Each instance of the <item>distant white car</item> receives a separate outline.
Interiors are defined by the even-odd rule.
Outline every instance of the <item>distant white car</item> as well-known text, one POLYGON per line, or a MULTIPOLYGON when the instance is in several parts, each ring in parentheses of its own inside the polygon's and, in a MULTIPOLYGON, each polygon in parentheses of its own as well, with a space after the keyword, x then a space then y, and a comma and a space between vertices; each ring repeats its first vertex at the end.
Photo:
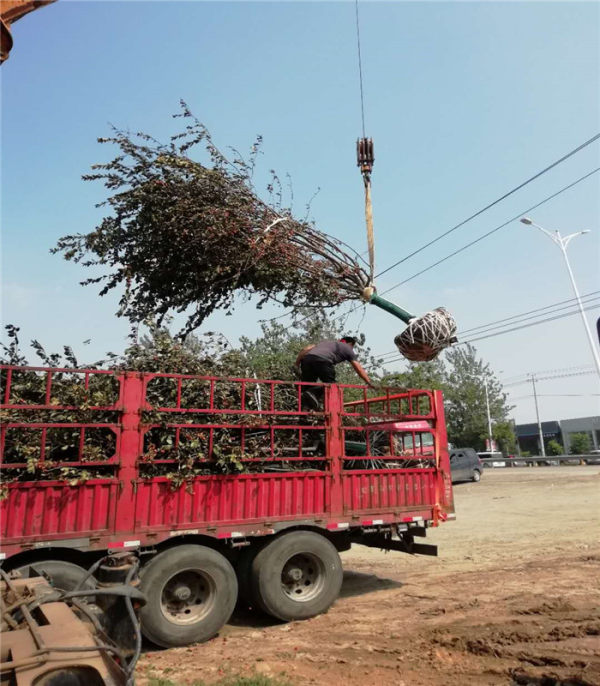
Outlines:
POLYGON ((494 461, 490 463, 483 463, 487 467, 506 467, 505 460, 502 453, 497 451, 486 451, 482 452, 477 453, 480 459, 485 459, 492 458, 494 461))

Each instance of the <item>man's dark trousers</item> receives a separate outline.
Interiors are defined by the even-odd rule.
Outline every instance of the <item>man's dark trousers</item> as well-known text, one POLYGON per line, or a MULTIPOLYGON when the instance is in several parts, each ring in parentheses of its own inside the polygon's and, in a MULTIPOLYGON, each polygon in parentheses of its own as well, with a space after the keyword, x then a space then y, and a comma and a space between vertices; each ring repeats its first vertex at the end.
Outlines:
MULTIPOLYGON (((314 383, 318 381, 325 383, 336 383, 336 377, 335 367, 331 362, 315 359, 308 358, 301 361, 301 381, 314 383)), ((324 395, 324 391, 323 387, 305 387, 303 394, 309 406, 314 404, 310 398, 311 394, 317 401, 316 406, 311 408, 316 410, 324 395)))

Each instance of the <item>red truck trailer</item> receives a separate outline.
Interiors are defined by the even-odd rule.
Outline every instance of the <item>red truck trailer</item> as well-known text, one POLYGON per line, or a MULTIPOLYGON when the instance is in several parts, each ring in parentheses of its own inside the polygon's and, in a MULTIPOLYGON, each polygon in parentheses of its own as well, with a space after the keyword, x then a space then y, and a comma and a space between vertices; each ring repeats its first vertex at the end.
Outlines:
POLYGON ((0 461, 3 479, 0 558, 4 569, 46 573, 58 587, 72 588, 83 579, 87 567, 107 552, 123 548, 139 552, 143 589, 149 600, 140 613, 144 635, 164 648, 209 639, 230 617, 238 598, 284 621, 307 618, 326 611, 338 595, 343 578, 339 554, 354 543, 412 554, 438 554, 435 546, 414 542, 430 528, 455 517, 442 397, 440 391, 385 389, 372 398, 365 387, 335 384, 325 386, 322 412, 307 411, 302 405, 302 387, 310 384, 283 381, 105 370, 1 366, 3 387, 0 461))

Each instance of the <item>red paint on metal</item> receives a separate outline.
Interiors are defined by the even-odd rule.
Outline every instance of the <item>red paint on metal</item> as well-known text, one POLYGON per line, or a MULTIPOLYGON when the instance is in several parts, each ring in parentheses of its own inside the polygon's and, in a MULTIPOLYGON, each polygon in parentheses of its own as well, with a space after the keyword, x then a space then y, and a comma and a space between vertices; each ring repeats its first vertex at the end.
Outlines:
MULTIPOLYGON (((253 379, 226 379, 170 374, 115 373, 101 370, 1 367, 5 386, 2 409, 51 413, 52 422, 19 422, 3 424, 0 435, 0 471, 15 469, 17 463, 3 461, 10 431, 34 431, 39 438, 40 455, 48 454, 51 428, 72 428, 76 433, 76 454, 63 465, 73 468, 101 466, 112 469, 112 475, 70 485, 62 480, 7 483, 8 498, 0 502, 2 549, 9 556, 36 543, 88 538, 90 548, 101 549, 127 544, 154 545, 181 530, 222 538, 265 535, 294 522, 340 531, 352 526, 367 526, 426 520, 437 524, 453 512, 449 464, 441 392, 388 390, 379 398, 368 398, 365 387, 334 385, 325 387, 325 411, 309 415, 319 424, 303 423, 308 413, 301 408, 301 384, 297 384, 296 408, 278 407, 285 382, 253 379), (157 424, 142 425, 142 411, 152 409, 164 412, 165 426, 178 446, 186 431, 194 430, 206 433, 204 452, 199 454, 199 461, 209 460, 219 431, 225 429, 239 440, 244 462, 281 461, 281 435, 296 443, 295 454, 285 454, 285 462, 315 463, 315 470, 199 476, 175 490, 167 477, 141 477, 138 464, 144 453, 144 435, 157 424), (115 412, 115 422, 59 422, 60 411, 74 408, 57 405, 53 394, 55 375, 61 373, 80 374, 86 389, 95 374, 111 374, 118 383, 118 400, 110 406, 89 409, 115 412), (94 463, 84 460, 85 432, 99 428, 115 433, 116 453, 94 463), (351 469, 346 462, 357 458, 345 455, 347 433, 364 437, 367 455, 389 464, 390 468, 351 469), (42 395, 45 404, 27 405, 14 395, 15 374, 36 373, 44 380, 42 395), (152 408, 145 399, 149 382, 158 377, 172 380, 176 400, 171 408, 152 408), (205 407, 182 408, 183 386, 188 379, 207 383, 205 407), (240 392, 236 407, 218 407, 216 388, 223 383, 236 385, 240 392), (248 432, 263 432, 264 453, 247 456, 248 432), (389 453, 378 457, 370 443, 383 432, 389 453), (225 415, 247 414, 252 423, 240 426, 225 415), (305 454, 324 437, 325 454, 305 454), (344 402, 345 394, 360 391, 361 400, 344 402), (253 389, 261 387, 262 407, 256 400, 253 389), (404 461, 418 458, 418 466, 402 467, 404 461), (182 414, 198 420, 188 424, 182 414), (401 452, 395 450, 399 439, 401 452), (223 421, 214 420, 221 413, 223 421)), ((166 459, 155 461, 158 465, 175 461, 166 459)))

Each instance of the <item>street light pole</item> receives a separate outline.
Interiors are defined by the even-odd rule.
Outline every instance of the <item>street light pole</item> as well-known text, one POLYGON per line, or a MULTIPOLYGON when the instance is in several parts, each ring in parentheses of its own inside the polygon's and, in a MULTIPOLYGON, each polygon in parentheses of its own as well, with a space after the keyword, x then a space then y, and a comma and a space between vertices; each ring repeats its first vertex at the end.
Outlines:
POLYGON ((494 451, 493 445, 492 428, 490 410, 489 400, 488 385, 487 377, 484 377, 484 382, 486 401, 487 417, 488 427, 489 447, 489 451, 492 452, 494 451))
POLYGON ((600 378, 600 356, 594 342, 584 310, 580 295, 575 280, 568 258, 567 251, 568 245, 573 238, 590 232, 587 230, 576 232, 564 237, 560 235, 559 231, 550 232, 537 224, 527 217, 523 217, 520 221, 524 224, 533 226, 540 230, 549 237, 559 246, 563 255, 567 268, 577 303, 584 325, 594 360, 596 369, 600 378))

